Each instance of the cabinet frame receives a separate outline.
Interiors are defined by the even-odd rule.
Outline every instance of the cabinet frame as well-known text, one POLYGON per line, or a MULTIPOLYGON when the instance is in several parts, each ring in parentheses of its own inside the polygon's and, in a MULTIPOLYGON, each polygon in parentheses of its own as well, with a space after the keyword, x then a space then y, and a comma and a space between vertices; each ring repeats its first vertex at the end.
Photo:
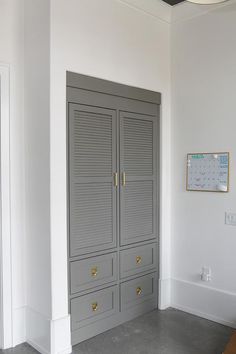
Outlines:
MULTIPOLYGON (((117 199, 117 206, 116 210, 117 216, 117 220, 120 220, 120 204, 119 191, 121 182, 120 159, 120 132, 119 134, 120 122, 119 113, 127 109, 127 112, 155 116, 155 127, 156 141, 154 145, 155 150, 157 151, 155 159, 156 178, 155 189, 155 197, 156 211, 155 215, 156 221, 156 238, 145 239, 132 244, 121 244, 120 239, 120 222, 116 223, 117 244, 110 249, 94 251, 85 255, 79 255, 72 257, 70 254, 70 247, 67 247, 68 257, 68 285, 69 297, 68 306, 70 314, 70 299, 75 297, 75 295, 71 296, 70 291, 70 262, 79 259, 83 259, 113 252, 119 252, 123 250, 143 245, 156 243, 157 251, 157 255, 159 255, 159 223, 160 159, 160 116, 161 94, 156 92, 135 87, 133 87, 75 73, 67 72, 66 78, 67 92, 67 203, 68 207, 67 210, 68 246, 70 238, 70 222, 69 224, 70 212, 69 208, 70 202, 70 184, 69 147, 69 104, 91 105, 100 108, 104 108, 116 110, 117 132, 117 170, 118 176, 117 199), (92 105, 86 98, 88 91, 92 101, 92 105), (107 102, 107 95, 109 95, 109 102, 107 102), (125 102, 125 108, 121 104, 125 102)), ((156 285, 155 296, 140 309, 137 308, 131 309, 125 313, 120 312, 113 315, 107 320, 99 322, 99 325, 93 324, 92 326, 82 329, 75 333, 72 332, 72 343, 75 344, 91 337, 140 315, 154 308, 157 304, 158 292, 159 266, 159 261, 160 257, 157 256, 157 266, 155 279, 156 285)), ((117 284, 119 288, 124 281, 120 278, 120 274, 118 274, 117 284)), ((127 277, 126 281, 132 280, 139 275, 127 277)), ((120 269, 119 256, 118 257, 118 269, 120 269)), ((147 275, 153 272, 153 270, 147 272, 147 275)))

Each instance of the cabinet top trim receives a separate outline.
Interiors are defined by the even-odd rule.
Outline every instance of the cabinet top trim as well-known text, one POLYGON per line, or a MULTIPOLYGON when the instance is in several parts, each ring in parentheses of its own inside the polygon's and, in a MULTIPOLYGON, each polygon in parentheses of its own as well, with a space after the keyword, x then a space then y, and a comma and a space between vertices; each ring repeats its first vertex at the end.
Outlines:
POLYGON ((117 83, 110 81, 84 75, 71 72, 67 72, 67 86, 81 89, 103 93, 111 95, 133 99, 160 105, 161 103, 161 94, 157 92, 139 88, 117 83))

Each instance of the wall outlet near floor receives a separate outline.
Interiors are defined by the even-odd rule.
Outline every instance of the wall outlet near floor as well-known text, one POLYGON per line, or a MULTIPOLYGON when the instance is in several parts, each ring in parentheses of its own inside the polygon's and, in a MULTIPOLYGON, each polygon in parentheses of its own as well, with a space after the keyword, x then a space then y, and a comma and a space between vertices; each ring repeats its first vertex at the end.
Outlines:
POLYGON ((234 213, 226 212, 225 215, 225 224, 228 225, 236 226, 236 213, 234 213))
POLYGON ((211 280, 211 268, 209 267, 204 266, 203 268, 202 266, 201 279, 202 281, 206 282, 210 282, 211 280))

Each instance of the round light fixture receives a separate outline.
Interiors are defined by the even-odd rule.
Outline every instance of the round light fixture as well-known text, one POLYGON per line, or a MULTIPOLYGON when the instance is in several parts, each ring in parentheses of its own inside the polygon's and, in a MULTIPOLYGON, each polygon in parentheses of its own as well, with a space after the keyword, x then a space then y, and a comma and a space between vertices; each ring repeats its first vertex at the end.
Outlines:
POLYGON ((186 0, 189 2, 202 5, 209 5, 221 3, 228 1, 229 0, 186 0))

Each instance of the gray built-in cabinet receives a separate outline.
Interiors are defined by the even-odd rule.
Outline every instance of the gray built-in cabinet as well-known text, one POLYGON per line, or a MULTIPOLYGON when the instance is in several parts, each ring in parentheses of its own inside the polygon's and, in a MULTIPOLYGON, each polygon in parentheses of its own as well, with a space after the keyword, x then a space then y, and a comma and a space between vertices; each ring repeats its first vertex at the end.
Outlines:
POLYGON ((157 307, 158 263, 158 228, 159 200, 158 196, 159 174, 159 122, 161 97, 159 93, 131 87, 68 72, 67 76, 68 166, 68 267, 69 289, 69 310, 71 314, 72 344, 74 344, 140 315, 157 307))

